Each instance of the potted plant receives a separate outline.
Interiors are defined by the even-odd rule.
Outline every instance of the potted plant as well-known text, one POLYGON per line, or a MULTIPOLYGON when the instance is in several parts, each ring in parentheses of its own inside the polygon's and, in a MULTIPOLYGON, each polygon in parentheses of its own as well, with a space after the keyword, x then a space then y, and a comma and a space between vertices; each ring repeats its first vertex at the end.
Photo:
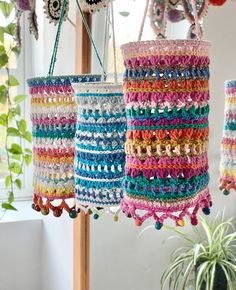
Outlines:
POLYGON ((189 235, 175 228, 167 227, 174 231, 178 236, 187 242, 187 246, 181 248, 174 252, 170 266, 165 271, 161 279, 161 289, 164 289, 168 281, 169 283, 169 289, 178 290, 180 289, 187 290, 191 280, 193 277, 194 290, 235 290, 236 266, 236 230, 234 225, 232 219, 224 220, 223 214, 221 218, 217 217, 209 224, 206 219, 200 217, 200 224, 203 230, 195 229, 195 233, 197 236, 196 240, 189 235))

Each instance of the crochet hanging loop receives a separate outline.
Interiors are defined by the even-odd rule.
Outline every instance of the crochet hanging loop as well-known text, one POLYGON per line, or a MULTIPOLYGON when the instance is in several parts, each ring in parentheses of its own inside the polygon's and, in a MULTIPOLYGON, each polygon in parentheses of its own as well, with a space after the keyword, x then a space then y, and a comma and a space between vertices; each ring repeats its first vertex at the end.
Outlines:
MULTIPOLYGON (((96 56, 101 67, 102 69, 104 66, 100 56, 97 48, 92 36, 92 34, 88 25, 87 21, 80 5, 78 0, 76 0, 77 5, 82 18, 83 23, 87 32, 89 39, 94 49, 96 56)), ((105 70, 103 73, 106 79, 106 75, 105 70)))
MULTIPOLYGON (((194 22, 195 23, 197 39, 200 40, 201 40, 202 36, 201 29, 200 25, 199 20, 197 9, 197 5, 196 1, 198 0, 190 0, 193 12, 194 22)), ((145 7, 143 16, 140 28, 139 34, 138 41, 141 41, 142 36, 146 18, 147 16, 148 9, 150 0, 146 0, 146 5, 145 7)))
POLYGON ((68 1, 69 0, 63 0, 63 4, 62 5, 60 17, 59 19, 57 31, 55 41, 52 55, 51 59, 50 64, 48 75, 50 77, 52 76, 54 71, 55 65, 57 59, 57 55, 59 43, 61 31, 62 25, 63 20, 65 11, 66 5, 68 1))
MULTIPOLYGON (((63 21, 66 7, 68 0, 63 0, 63 4, 61 10, 60 18, 59 19, 57 31, 55 41, 52 55, 51 59, 50 64, 48 75, 49 77, 53 76, 54 68, 55 68, 55 64, 57 60, 58 47, 59 45, 60 38, 62 26, 63 21)), ((83 12, 78 1, 79 0, 76 0, 77 5, 81 15, 82 19, 83 22, 89 37, 91 43, 93 47, 97 58, 101 67, 103 67, 103 65, 97 48, 93 39, 92 35, 85 17, 83 12)))

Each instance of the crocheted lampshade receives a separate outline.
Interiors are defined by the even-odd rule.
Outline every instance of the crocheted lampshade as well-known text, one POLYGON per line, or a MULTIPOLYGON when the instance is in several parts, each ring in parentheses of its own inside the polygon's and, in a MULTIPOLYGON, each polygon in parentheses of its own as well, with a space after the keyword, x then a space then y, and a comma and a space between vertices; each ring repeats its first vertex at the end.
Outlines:
POLYGON ((45 78, 36 78, 28 80, 29 90, 31 97, 31 112, 33 143, 33 158, 34 172, 33 185, 34 191, 33 208, 37 211, 41 211, 44 215, 48 214, 51 209, 55 217, 59 217, 64 209, 68 212, 72 218, 77 216, 73 202, 71 207, 66 203, 66 199, 75 197, 74 184, 74 172, 73 168, 74 160, 74 140, 77 115, 77 108, 74 96, 74 92, 71 83, 90 82, 100 80, 100 76, 85 75, 83 76, 68 76, 45 78), (58 201, 55 206, 54 200, 58 201))
POLYGON ((97 83, 93 84, 77 84, 73 85, 76 94, 76 98, 78 105, 78 118, 76 130, 75 165, 75 172, 76 194, 78 206, 86 212, 94 212, 94 218, 97 219, 101 213, 109 211, 115 214, 115 220, 119 210, 111 210, 111 207, 118 206, 123 195, 122 182, 124 175, 124 169, 125 157, 124 148, 126 129, 125 105, 124 104, 122 87, 120 84, 102 83, 97 83))
POLYGON ((124 76, 124 87, 127 117, 126 165, 125 170, 126 174, 124 184, 125 190, 122 208, 126 215, 135 219, 137 225, 141 225, 145 220, 151 217, 156 221, 155 225, 157 229, 161 228, 165 219, 169 218, 175 221, 177 225, 184 226, 184 216, 189 216, 193 225, 197 225, 197 213, 200 207, 204 213, 209 214, 211 202, 208 186, 209 180, 207 150, 208 137, 209 89, 209 58, 208 54, 209 43, 204 41, 190 40, 158 40, 154 41, 145 41, 126 44, 121 47, 126 68, 124 76))
POLYGON ((225 81, 225 112, 224 127, 221 148, 221 156, 220 173, 221 177, 220 180, 220 190, 223 190, 224 195, 228 195, 231 189, 236 190, 236 167, 235 162, 236 150, 236 80, 225 81))

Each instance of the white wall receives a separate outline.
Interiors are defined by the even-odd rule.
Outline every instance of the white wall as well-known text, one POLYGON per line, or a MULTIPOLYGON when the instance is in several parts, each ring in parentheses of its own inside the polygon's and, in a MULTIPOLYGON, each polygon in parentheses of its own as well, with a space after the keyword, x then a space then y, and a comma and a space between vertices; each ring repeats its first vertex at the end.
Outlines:
MULTIPOLYGON (((123 218, 116 225, 109 216, 92 223, 91 266, 91 290, 111 290, 160 290, 160 278, 162 273, 169 262, 170 254, 181 242, 177 240, 169 241, 165 243, 163 241, 171 234, 165 230, 157 231, 153 229, 147 231, 140 235, 142 229, 135 227, 133 221, 123 218)), ((236 19, 234 11, 236 10, 236 4, 231 1, 227 1, 226 5, 218 8, 210 7, 204 23, 206 39, 212 40, 211 59, 211 111, 210 115, 211 139, 209 152, 211 171, 211 189, 214 204, 212 216, 218 211, 226 207, 226 216, 235 216, 236 205, 234 193, 227 197, 223 196, 217 188, 217 184, 219 176, 218 170, 220 153, 220 140, 222 132, 224 104, 224 95, 223 86, 226 79, 236 78, 236 19)), ((190 231, 188 226, 183 230, 190 231)), ((150 221, 144 225, 153 224, 150 221)))
POLYGON ((59 219, 49 215, 45 217, 31 209, 31 202, 18 202, 15 205, 19 212, 12 212, 8 211, 4 216, 0 222, 0 255, 1 259, 0 266, 0 290, 6 290, 73 290, 73 284, 73 223, 66 213, 59 219))

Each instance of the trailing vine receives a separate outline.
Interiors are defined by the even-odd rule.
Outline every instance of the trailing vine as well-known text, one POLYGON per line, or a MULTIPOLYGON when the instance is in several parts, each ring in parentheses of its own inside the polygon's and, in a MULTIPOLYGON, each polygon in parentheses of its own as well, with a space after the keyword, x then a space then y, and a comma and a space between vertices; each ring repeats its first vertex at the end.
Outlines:
POLYGON ((22 178, 24 171, 25 165, 27 166, 31 163, 32 157, 32 153, 30 148, 26 148, 25 143, 31 143, 31 134, 27 129, 27 125, 26 121, 22 116, 22 102, 28 97, 24 94, 20 94, 14 95, 14 91, 19 86, 19 82, 15 76, 11 72, 11 62, 14 55, 17 57, 20 52, 14 40, 14 38, 16 27, 15 19, 9 22, 15 9, 14 5, 14 1, 0 1, 0 10, 2 15, 0 17, 4 16, 8 24, 5 26, 0 26, 0 71, 5 71, 4 76, 6 76, 6 80, 0 80, 0 104, 2 104, 4 108, 4 112, 0 112, 0 133, 5 135, 5 151, 7 166, 7 172, 5 178, 5 189, 1 195, 0 198, 4 198, 5 196, 4 192, 7 191, 7 200, 4 200, 1 205, 4 210, 17 210, 13 205, 15 193, 14 195, 15 189, 22 190, 22 178))

